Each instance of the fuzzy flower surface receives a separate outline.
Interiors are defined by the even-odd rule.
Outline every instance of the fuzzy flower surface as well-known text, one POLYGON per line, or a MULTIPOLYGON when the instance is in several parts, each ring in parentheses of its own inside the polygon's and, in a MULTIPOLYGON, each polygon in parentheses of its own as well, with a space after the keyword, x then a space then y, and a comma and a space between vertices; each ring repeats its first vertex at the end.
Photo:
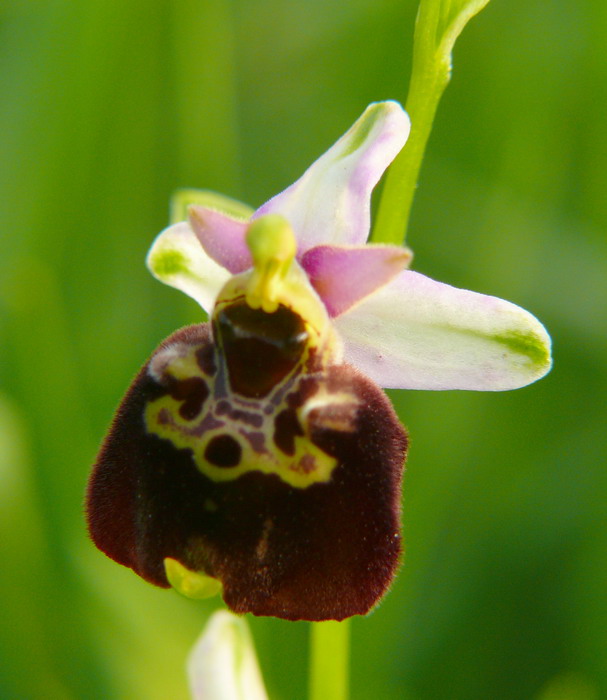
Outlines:
POLYGON ((91 537, 102 551, 153 583, 200 597, 220 589, 231 610, 291 619, 326 620, 367 613, 386 594, 401 555, 400 512, 402 472, 407 448, 406 434, 382 388, 497 390, 515 389, 541 378, 550 368, 550 339, 540 322, 528 312, 504 300, 451 287, 408 269, 412 254, 404 247, 369 244, 371 192, 408 137, 410 120, 397 102, 372 103, 354 125, 294 183, 255 211, 220 195, 200 192, 187 220, 169 227, 158 236, 148 255, 148 267, 158 279, 192 296, 210 316, 210 322, 181 329, 165 340, 146 363, 126 394, 100 452, 89 483, 88 516, 91 537))

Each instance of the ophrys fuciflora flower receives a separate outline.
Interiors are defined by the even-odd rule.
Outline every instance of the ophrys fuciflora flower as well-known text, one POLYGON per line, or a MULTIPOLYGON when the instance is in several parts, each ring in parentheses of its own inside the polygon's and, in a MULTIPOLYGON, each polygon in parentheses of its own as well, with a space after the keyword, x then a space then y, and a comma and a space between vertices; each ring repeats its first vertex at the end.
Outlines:
POLYGON ((190 207, 189 220, 167 228, 156 240, 147 259, 157 278, 194 297, 210 315, 210 322, 181 329, 164 341, 138 374, 119 407, 92 474, 87 497, 89 528, 94 542, 106 554, 153 583, 199 597, 219 588, 231 610, 294 620, 340 619, 368 612, 387 592, 401 555, 400 510, 402 473, 407 447, 407 435, 381 388, 499 390, 517 388, 540 378, 550 367, 550 340, 541 324, 529 313, 509 302, 445 285, 406 269, 412 256, 406 248, 368 244, 371 190, 405 142, 410 128, 407 116, 396 102, 371 104, 354 126, 293 185, 255 211, 218 195, 199 195, 204 204, 190 207))

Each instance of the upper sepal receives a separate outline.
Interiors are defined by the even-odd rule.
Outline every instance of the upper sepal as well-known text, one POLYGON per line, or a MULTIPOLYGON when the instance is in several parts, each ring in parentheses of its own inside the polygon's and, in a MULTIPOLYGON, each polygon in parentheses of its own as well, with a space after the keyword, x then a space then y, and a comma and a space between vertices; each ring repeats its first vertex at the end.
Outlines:
POLYGON ((365 243, 369 234, 371 192, 388 166, 403 147, 409 134, 410 124, 408 116, 396 101, 371 103, 354 124, 335 144, 310 166, 299 180, 259 208, 253 218, 269 213, 280 214, 288 220, 295 231, 301 254, 319 244, 358 245, 365 243))

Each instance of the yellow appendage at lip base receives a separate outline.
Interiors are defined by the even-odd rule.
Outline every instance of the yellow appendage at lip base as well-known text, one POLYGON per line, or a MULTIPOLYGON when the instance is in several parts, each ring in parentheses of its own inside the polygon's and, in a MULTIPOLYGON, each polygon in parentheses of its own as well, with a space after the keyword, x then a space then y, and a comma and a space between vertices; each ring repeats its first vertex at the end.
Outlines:
POLYGON ((164 561, 165 572, 170 585, 183 595, 190 598, 197 599, 203 599, 211 597, 221 592, 222 585, 219 580, 203 574, 189 570, 178 561, 174 559, 167 557, 164 561))

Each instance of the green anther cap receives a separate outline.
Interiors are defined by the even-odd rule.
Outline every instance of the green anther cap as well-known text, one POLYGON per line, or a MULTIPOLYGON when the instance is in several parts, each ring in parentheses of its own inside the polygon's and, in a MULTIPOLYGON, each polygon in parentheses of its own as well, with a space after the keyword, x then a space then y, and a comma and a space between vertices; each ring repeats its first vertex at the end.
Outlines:
POLYGON ((269 214, 253 221, 247 230, 246 241, 253 259, 253 273, 247 286, 246 299, 250 307, 255 309, 260 308, 264 311, 270 313, 274 312, 278 306, 278 300, 282 284, 287 277, 296 253, 297 246, 294 234, 287 220, 279 215, 269 214))

